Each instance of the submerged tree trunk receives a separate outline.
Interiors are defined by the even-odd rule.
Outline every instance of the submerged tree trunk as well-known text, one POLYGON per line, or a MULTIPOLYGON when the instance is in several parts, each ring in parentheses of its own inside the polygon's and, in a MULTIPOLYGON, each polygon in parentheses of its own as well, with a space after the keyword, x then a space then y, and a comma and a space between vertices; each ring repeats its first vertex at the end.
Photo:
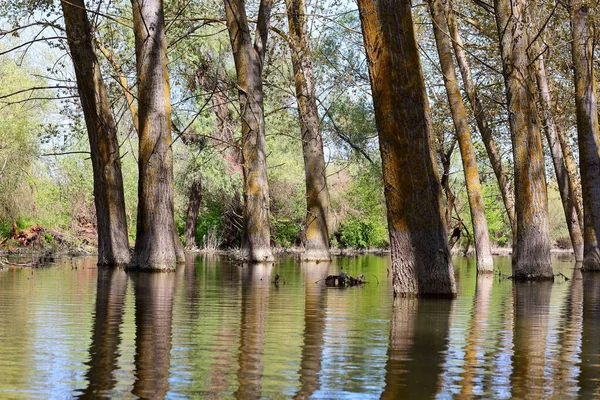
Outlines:
POLYGON ((94 182, 94 197, 97 219, 98 243, 98 265, 126 265, 130 260, 125 205, 117 129, 110 107, 99 65, 94 49, 91 28, 83 0, 72 0, 68 2, 63 0, 61 2, 70 52, 74 65, 79 95, 86 123, 90 145, 94 182))
POLYGON ((593 42, 594 38, 591 29, 591 23, 589 19, 589 10, 591 6, 587 0, 569 0, 569 8, 571 19, 572 39, 572 55, 574 67, 575 94, 580 162, 584 215, 584 253, 583 270, 600 270, 600 135, 598 122, 596 90, 593 66, 593 42))
POLYGON ((452 55, 451 39, 448 35, 444 0, 429 0, 429 6, 432 19, 435 39, 449 104, 460 150, 464 172, 468 199, 472 220, 475 243, 477 271, 481 273, 493 273, 493 262, 483 199, 476 158, 466 111, 459 88, 452 55))
POLYGON ((270 245, 270 232, 269 217, 270 211, 266 164, 262 77, 262 71, 266 46, 272 2, 271 0, 261 0, 256 31, 256 37, 253 44, 251 36, 243 0, 225 0, 225 9, 227 28, 229 32, 236 68, 242 130, 242 146, 244 189, 244 234, 242 248, 251 262, 273 261, 270 245))
POLYGON ((138 84, 139 118, 139 158, 138 209, 137 234, 133 264, 135 268, 153 270, 174 270, 177 261, 184 257, 181 243, 177 235, 174 220, 173 189, 173 160, 172 151, 170 90, 167 67, 165 27, 162 0, 148 0, 142 1, 132 0, 138 84))
POLYGON ((381 153, 391 250, 394 295, 412 295, 454 297, 456 290, 453 269, 447 245, 446 233, 441 204, 440 181, 433 151, 434 145, 429 108, 411 12, 411 2, 407 0, 358 0, 359 9, 368 62, 381 153))
POLYGON ((529 38, 525 29, 527 25, 526 16, 527 0, 494 0, 496 19, 503 65, 513 152, 515 183, 517 230, 516 242, 514 246, 513 265, 513 275, 516 280, 553 280, 553 275, 550 257, 550 247, 546 179, 540 129, 538 122, 533 87, 534 83, 530 73, 527 53, 529 38))
POLYGON ((286 0, 289 31, 289 38, 295 79, 296 95, 300 120, 306 182, 306 193, 307 209, 305 235, 305 253, 303 257, 306 260, 330 260, 329 247, 328 216, 329 196, 326 179, 326 172, 315 90, 312 72, 312 64, 306 24, 306 6, 304 0, 286 0))
POLYGON ((196 233, 197 223, 202 197, 202 184, 200 179, 195 179, 192 183, 190 190, 189 197, 188 206, 186 214, 186 220, 184 236, 186 248, 191 249, 195 249, 199 246, 196 241, 196 233))
POLYGON ((545 123, 545 131, 555 171, 568 229, 576 261, 583 261, 583 239, 582 232, 576 208, 576 198, 569 185, 569 176, 566 168, 566 164, 561 145, 558 138, 557 128, 555 122, 551 109, 551 101, 543 56, 540 55, 536 67, 536 75, 538 87, 540 94, 542 113, 545 123))
POLYGON ((460 36, 451 2, 449 0, 447 11, 447 17, 449 32, 452 39, 452 43, 462 79, 465 92, 475 116, 478 129, 480 133, 493 170, 498 182, 499 188, 511 227, 512 231, 513 240, 515 240, 516 234, 516 226, 514 200, 511 187, 502 163, 502 159, 493 136, 493 132, 489 125, 491 118, 481 102, 475 85, 473 80, 471 70, 465 52, 461 36, 460 36))

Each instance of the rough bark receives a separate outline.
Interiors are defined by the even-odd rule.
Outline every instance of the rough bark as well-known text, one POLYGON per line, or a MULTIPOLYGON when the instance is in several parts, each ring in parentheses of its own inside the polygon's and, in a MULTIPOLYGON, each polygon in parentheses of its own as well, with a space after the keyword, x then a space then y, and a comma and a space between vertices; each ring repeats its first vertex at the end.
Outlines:
POLYGON ((295 80, 296 95, 300 122, 306 183, 306 192, 307 212, 305 222, 305 252, 302 259, 309 260, 330 260, 329 247, 328 216, 329 196, 326 179, 326 170, 314 82, 312 72, 312 64, 306 22, 306 6, 304 0, 286 0, 287 13, 289 30, 289 41, 295 80))
POLYGON ((578 167, 573 154, 571 146, 567 141, 564 131, 559 127, 557 127, 557 133, 559 141, 565 161, 566 169, 568 176, 570 192, 574 197, 574 202, 578 217, 580 227, 584 227, 583 207, 581 189, 581 181, 578 172, 578 167))
POLYGON ((512 230, 513 240, 516 236, 516 226, 514 200, 512 189, 503 166, 500 152, 494 139, 493 132, 489 124, 491 117, 483 105, 479 97, 477 89, 473 80, 471 71, 460 34, 457 25, 451 1, 448 1, 447 15, 448 27, 462 80, 465 92, 470 104, 489 159, 493 170, 498 182, 499 188, 512 230))
POLYGON ((448 25, 446 19, 447 0, 429 0, 429 7, 432 19, 435 39, 451 113, 460 150, 467 192, 467 196, 470 208, 475 244, 477 272, 482 273, 493 273, 493 262, 486 216, 474 147, 468 121, 468 117, 459 88, 452 55, 452 46, 448 31, 448 25))
POLYGON ((558 136, 556 124, 553 116, 548 81, 546 74, 543 56, 539 56, 536 65, 536 75, 538 88, 540 95, 541 114, 545 123, 545 132, 548 143, 555 172, 565 216, 568 229, 576 261, 583 261, 583 236, 576 208, 576 198, 570 187, 569 180, 569 175, 567 171, 565 159, 558 136))
POLYGON ((569 6, 572 34, 572 56, 574 68, 575 93, 581 181, 584 213, 584 253, 583 270, 600 271, 600 134, 598 124, 598 116, 596 86, 593 68, 593 37, 589 15, 590 3, 586 0, 569 0, 569 6))
POLYGON ((184 236, 186 248, 191 249, 195 249, 199 246, 196 241, 196 233, 197 223, 202 197, 202 183, 200 179, 195 179, 192 183, 190 190, 187 210, 186 215, 184 236))
POLYGON ((261 0, 258 16, 255 41, 252 41, 245 8, 244 0, 225 0, 225 14, 236 68, 242 130, 242 146, 244 189, 244 234, 242 248, 251 262, 272 261, 273 257, 270 246, 269 203, 269 194, 266 167, 264 114, 263 104, 262 71, 272 5, 272 0, 261 0))
POLYGON ((97 217, 98 247, 98 265, 126 265, 130 260, 123 185, 116 123, 112 115, 99 64, 94 50, 92 33, 84 2, 81 0, 61 1, 70 52, 73 61, 79 94, 87 128, 90 147, 94 181, 94 198, 97 217))
POLYGON ((442 213, 440 182, 433 151, 434 145, 429 109, 411 12, 411 3, 407 0, 359 0, 358 5, 365 44, 381 153, 391 251, 394 295, 412 295, 454 297, 456 290, 453 269, 447 245, 446 231, 442 213))
POLYGON ((533 88, 534 82, 530 72, 527 51, 529 40, 525 27, 529 25, 526 16, 527 0, 495 0, 494 4, 502 58, 513 152, 516 203, 517 234, 514 246, 513 263, 513 275, 515 280, 553 280, 553 275, 550 257, 550 245, 545 170, 540 129, 538 122, 533 88))
POLYGON ((173 162, 172 149, 170 89, 168 80, 165 27, 162 0, 132 0, 138 84, 139 140, 139 149, 138 162, 139 168, 137 236, 132 267, 147 270, 173 270, 178 261, 185 259, 181 242, 178 237, 174 221, 173 188, 173 162))

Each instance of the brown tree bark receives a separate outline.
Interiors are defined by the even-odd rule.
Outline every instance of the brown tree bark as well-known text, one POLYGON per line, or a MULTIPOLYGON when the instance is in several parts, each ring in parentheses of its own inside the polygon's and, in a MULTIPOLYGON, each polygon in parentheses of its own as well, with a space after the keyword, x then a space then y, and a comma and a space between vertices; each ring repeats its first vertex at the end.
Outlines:
POLYGON ((513 257, 513 277, 517 280, 553 280, 553 275, 550 257, 550 245, 545 170, 540 129, 538 122, 533 88, 534 82, 528 67, 529 61, 527 53, 529 38, 525 27, 529 25, 526 16, 527 0, 494 0, 496 19, 502 58, 512 142, 515 182, 517 233, 513 257))
POLYGON ((487 223, 476 158, 466 111, 459 88, 452 55, 452 47, 446 16, 447 0, 429 0, 429 7, 433 23, 434 34, 442 72, 452 117, 461 155, 472 222, 475 242, 477 272, 482 273, 493 273, 493 263, 487 223))
POLYGON ((480 100, 477 89, 473 80, 471 71, 457 25, 452 3, 448 0, 447 18, 449 31, 466 95, 475 116, 478 129, 480 133, 493 170, 498 182, 499 188, 512 230, 513 241, 516 236, 516 226, 514 200, 512 189, 503 166, 501 156, 493 136, 493 132, 489 124, 491 117, 480 100))
POLYGON ((173 270, 177 262, 185 259, 181 242, 177 234, 174 221, 173 188, 173 161, 172 150, 170 89, 168 80, 165 27, 162 0, 132 0, 138 84, 139 140, 139 156, 138 208, 137 235, 132 266, 139 269, 150 270, 173 270))
POLYGON ((202 197, 202 183, 199 177, 193 181, 190 189, 188 205, 186 215, 184 236, 186 248, 191 249, 195 249, 199 246, 196 241, 196 233, 197 223, 202 197))
POLYGON ((309 260, 330 260, 329 247, 328 217, 329 195, 326 178, 326 170, 314 82, 312 74, 312 64, 306 22, 306 6, 304 0, 286 0, 289 31, 288 35, 295 78, 296 94, 300 122, 305 170, 307 211, 305 222, 305 252, 302 259, 309 260))
POLYGON ((130 260, 124 194, 116 124, 111 111, 98 61, 94 50, 92 32, 83 0, 61 1, 70 52, 74 65, 79 95, 86 123, 90 145, 94 182, 94 198, 97 217, 98 245, 98 265, 126 265, 130 260))
POLYGON ((581 189, 581 182, 578 171, 578 167, 573 154, 571 146, 567 141, 564 131, 559 127, 557 127, 557 133, 559 141, 565 160, 566 172, 567 170, 570 191, 574 197, 574 201, 579 221, 579 225, 583 230, 584 224, 583 207, 581 189))
POLYGON ((382 162, 393 272, 393 289, 395 295, 412 295, 454 297, 456 290, 453 269, 447 245, 447 240, 441 202, 440 180, 433 152, 434 142, 431 126, 430 113, 416 39, 409 0, 359 0, 358 4, 368 63, 382 162))
POLYGON ((592 5, 586 0, 569 0, 569 6, 572 34, 572 54, 574 69, 575 92, 577 123, 584 215, 584 258, 582 270, 600 271, 600 135, 598 123, 596 86, 593 67, 593 42, 594 38, 591 29, 591 23, 589 19, 589 9, 592 5))
POLYGON ((266 166, 264 117, 262 79, 262 70, 268 35, 269 22, 272 5, 272 0, 261 0, 259 9, 255 40, 252 41, 245 8, 244 0, 224 0, 227 28, 229 32, 236 68, 242 130, 242 146, 244 189, 244 234, 242 248, 251 262, 272 261, 273 257, 270 246, 270 233, 269 216, 270 212, 269 195, 266 166))
POLYGON ((545 123, 545 131, 551 155, 564 211, 567 225, 576 261, 583 261, 583 251, 584 244, 582 232, 576 208, 576 198, 569 184, 569 175, 566 168, 566 164, 561 145, 558 136, 556 124, 553 116, 548 81, 546 74, 543 55, 540 55, 536 63, 536 75, 538 88, 540 95, 541 114, 545 123))

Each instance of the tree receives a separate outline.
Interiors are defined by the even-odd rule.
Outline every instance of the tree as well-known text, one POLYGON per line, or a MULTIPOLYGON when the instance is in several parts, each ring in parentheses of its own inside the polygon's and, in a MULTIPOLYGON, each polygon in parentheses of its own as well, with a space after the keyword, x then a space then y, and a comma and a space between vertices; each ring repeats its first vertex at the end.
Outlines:
POLYGON ((167 48, 162 0, 132 0, 138 84, 139 142, 139 158, 138 209, 137 232, 133 263, 133 268, 152 270, 173 270, 177 262, 184 256, 181 243, 177 235, 174 220, 173 193, 173 161, 172 150, 170 89, 168 79, 167 61, 166 52, 167 48))
POLYGON ((593 37, 589 16, 590 4, 585 0, 569 0, 569 7, 572 35, 572 57, 574 69, 575 94, 578 138, 584 214, 584 257, 582 269, 600 271, 600 134, 598 124, 596 84, 594 76, 593 37))
POLYGON ((513 275, 516 280, 553 280, 553 275, 550 257, 550 247, 546 179, 540 129, 537 116, 533 86, 534 82, 529 66, 530 62, 528 56, 529 35, 525 28, 527 24, 526 14, 527 0, 495 0, 494 5, 502 59, 513 151, 517 229, 517 234, 513 257, 513 275))
POLYGON ((261 0, 259 8, 255 39, 252 42, 244 0, 225 0, 226 23, 230 38, 236 68, 242 130, 242 146, 244 189, 244 234, 242 246, 245 254, 251 262, 272 261, 273 257, 270 246, 270 233, 269 216, 270 212, 265 149, 265 133, 263 100, 262 71, 267 42, 270 16, 272 5, 272 0, 261 0))
POLYGON ((407 0, 359 0, 358 4, 367 57, 381 155, 391 249, 394 295, 412 295, 453 297, 456 291, 452 264, 447 245, 446 231, 441 208, 441 194, 440 181, 433 152, 434 140, 431 128, 430 113, 411 13, 411 2, 407 0))
POLYGON ((79 95, 84 115, 89 139, 94 179, 94 197, 97 219, 98 245, 98 265, 126 265, 130 260, 122 174, 117 129, 111 110, 98 60, 94 51, 91 27, 83 0, 61 1, 70 52, 73 62, 79 95))
POLYGON ((453 62, 451 40, 447 32, 446 7, 443 0, 429 0, 429 7, 433 23, 434 34, 445 85, 449 104, 461 155, 472 222, 475 240, 477 272, 493 273, 493 263, 487 223, 474 147, 469 126, 467 113, 461 95, 453 62))
POLYGON ((303 258, 307 260, 330 260, 329 243, 328 220, 329 195, 326 178, 326 170, 323 150, 323 146, 313 76, 309 41, 306 24, 306 6, 304 0, 286 0, 289 31, 288 36, 292 58, 300 123, 305 170, 307 211, 305 223, 305 253, 303 258))

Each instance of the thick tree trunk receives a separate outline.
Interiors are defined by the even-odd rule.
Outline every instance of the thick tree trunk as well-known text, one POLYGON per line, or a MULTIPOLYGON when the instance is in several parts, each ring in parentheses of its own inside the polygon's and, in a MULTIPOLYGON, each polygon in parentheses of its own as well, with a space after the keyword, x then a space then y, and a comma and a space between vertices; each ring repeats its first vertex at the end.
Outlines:
POLYGON ((195 249, 199 246, 196 241, 196 233, 197 223, 202 197, 202 183, 200 179, 195 179, 192 183, 190 190, 189 197, 188 206, 186 214, 186 220, 184 236, 186 248, 191 249, 195 249))
POLYGON ((233 52, 236 69, 242 128, 242 146, 244 189, 244 234, 242 248, 251 262, 273 261, 270 245, 269 204, 269 194, 266 169, 265 136, 262 81, 262 70, 267 39, 270 15, 272 4, 271 0, 261 0, 255 39, 253 44, 251 36, 243 0, 225 0, 225 14, 233 52))
POLYGON ((463 83, 464 90, 474 113, 478 129, 480 133, 493 170, 498 182, 499 188, 512 230, 513 241, 516 236, 516 227, 514 199, 511 187, 502 163, 502 159, 493 136, 493 132, 489 125, 491 118, 481 102, 475 85, 472 76, 471 70, 464 49, 462 39, 459 32, 451 2, 448 2, 447 17, 449 31, 463 83))
POLYGON ((593 67, 593 38, 589 16, 589 10, 591 6, 587 0, 569 0, 569 6, 571 19, 572 39, 572 54, 574 70, 578 138, 584 214, 584 253, 583 270, 600 271, 600 136, 598 122, 596 90, 593 67))
POLYGON ((448 246, 441 204, 440 181, 433 151, 434 145, 429 109, 411 12, 411 2, 407 0, 359 0, 358 3, 369 68, 375 114, 379 136, 391 248, 394 295, 412 295, 453 297, 457 291, 448 246))
POLYGON ((516 203, 517 233, 513 257, 513 275, 516 280, 553 280, 553 275, 550 257, 550 248, 546 180, 540 129, 538 122, 533 88, 534 82, 530 72, 527 52, 529 39, 524 27, 528 26, 525 13, 527 6, 527 0, 495 0, 496 18, 503 64, 509 119, 513 149, 516 203))
POLYGON ((174 223, 173 188, 173 160, 172 151, 170 90, 167 67, 165 27, 162 0, 132 0, 138 83, 139 119, 139 159, 138 210, 137 233, 133 264, 133 268, 152 270, 173 270, 177 262, 185 257, 174 223))
POLYGON ((477 272, 482 273, 493 273, 493 262, 483 199, 477 165, 476 157, 469 126, 467 112, 462 99, 453 62, 451 40, 447 32, 446 9, 445 0, 429 0, 429 6, 432 19, 436 44, 448 99, 462 160, 467 192, 467 197, 469 202, 475 242, 477 272))
POLYGON ((305 223, 305 253, 302 259, 309 260, 330 260, 329 247, 328 217, 329 195, 326 179, 326 170, 314 82, 312 74, 312 64, 306 24, 306 6, 304 0, 286 0, 289 31, 289 40, 295 77, 296 95, 300 122, 305 170, 307 211, 305 223))
POLYGON ((567 224, 576 261, 583 261, 583 236, 576 208, 576 198, 569 185, 569 176, 566 168, 566 164, 561 145, 558 136, 556 124, 551 109, 551 102, 547 77, 546 74, 543 56, 540 55, 536 64, 536 75, 540 98, 541 109, 545 124, 545 132, 552 159, 567 224))
POLYGON ((98 264, 122 266, 130 262, 123 184, 116 123, 113 118, 97 58, 94 49, 91 29, 83 0, 73 0, 69 1, 61 1, 69 47, 74 65, 78 89, 89 138, 94 180, 94 196, 97 218, 98 244, 98 264))

